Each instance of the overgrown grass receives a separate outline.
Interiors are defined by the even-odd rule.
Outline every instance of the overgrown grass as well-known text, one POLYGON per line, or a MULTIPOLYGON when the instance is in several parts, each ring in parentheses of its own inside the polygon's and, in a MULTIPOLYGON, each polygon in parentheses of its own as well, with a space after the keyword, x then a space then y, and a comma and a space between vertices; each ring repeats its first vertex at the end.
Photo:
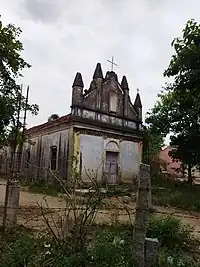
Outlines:
POLYGON ((185 182, 181 182, 168 180, 161 177, 154 177, 152 180, 152 190, 153 204, 167 207, 168 206, 179 208, 184 210, 200 212, 200 185, 191 185, 185 182))
POLYGON ((56 197, 57 196, 62 193, 63 193, 63 190, 61 186, 56 182, 46 183, 48 182, 42 181, 35 182, 25 181, 27 182, 21 181, 21 185, 27 188, 30 193, 39 194, 43 194, 56 197))
MULTIPOLYGON (((59 244, 53 241, 50 237, 44 238, 38 238, 29 232, 22 232, 21 230, 10 238, 2 238, 0 245, 1 250, 0 259, 0 267, 54 267, 52 266, 61 267, 77 267, 85 266, 90 267, 129 267, 133 267, 132 250, 132 225, 119 225, 121 224, 113 226, 97 226, 92 229, 84 250, 75 254, 73 253, 69 242, 59 244)), ((150 237, 158 237, 161 245, 157 262, 155 267, 174 267, 187 266, 199 267, 197 258, 190 254, 190 247, 193 242, 191 235, 191 229, 181 224, 179 220, 171 218, 158 218, 152 217, 149 222, 148 235, 150 237)))
POLYGON ((39 194, 43 194, 51 196, 55 196, 55 197, 59 195, 62 191, 60 187, 53 184, 37 183, 33 183, 35 184, 29 184, 28 187, 28 191, 32 193, 39 194))

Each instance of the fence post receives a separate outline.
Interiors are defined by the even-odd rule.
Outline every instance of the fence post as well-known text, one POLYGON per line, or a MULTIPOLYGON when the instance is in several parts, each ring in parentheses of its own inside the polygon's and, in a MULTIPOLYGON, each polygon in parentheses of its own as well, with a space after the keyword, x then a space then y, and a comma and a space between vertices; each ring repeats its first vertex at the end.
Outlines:
POLYGON ((150 267, 154 263, 156 258, 159 245, 157 238, 153 239, 146 238, 147 229, 148 225, 149 211, 151 207, 152 209, 151 190, 150 167, 150 166, 145 164, 141 164, 140 167, 138 185, 138 194, 136 208, 135 222, 133 234, 133 245, 134 261, 137 267, 150 267))
POLYGON ((138 196, 137 200, 136 209, 135 222, 133 234, 133 245, 134 259, 136 266, 137 267, 144 267, 145 265, 145 241, 148 223, 149 209, 149 201, 150 179, 150 166, 145 164, 140 164, 139 179, 138 196))
POLYGON ((3 227, 3 230, 7 230, 6 229, 15 227, 17 224, 17 215, 19 208, 20 187, 20 184, 18 180, 14 179, 9 179, 6 184, 5 202, 4 207, 3 227))

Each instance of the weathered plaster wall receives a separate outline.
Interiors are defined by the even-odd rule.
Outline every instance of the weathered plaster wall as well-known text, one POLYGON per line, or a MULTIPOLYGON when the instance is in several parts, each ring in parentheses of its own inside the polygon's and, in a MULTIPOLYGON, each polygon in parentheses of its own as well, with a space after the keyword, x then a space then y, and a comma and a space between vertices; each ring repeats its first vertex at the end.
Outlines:
POLYGON ((3 174, 7 174, 9 170, 9 165, 11 158, 11 148, 7 146, 5 148, 4 146, 1 150, 0 148, 0 173, 3 174))
POLYGON ((101 182, 102 174, 102 169, 103 169, 102 165, 103 157, 104 141, 103 137, 99 136, 85 135, 81 134, 80 137, 80 151, 82 158, 82 178, 85 182, 89 182, 90 181, 89 177, 94 178, 97 172, 97 180, 101 182))
POLYGON ((143 144, 142 141, 138 143, 138 147, 139 159, 140 165, 142 162, 143 148, 143 144))
POLYGON ((47 179, 51 177, 51 172, 47 171, 50 167, 51 153, 51 147, 53 146, 57 146, 57 152, 58 150, 57 157, 57 170, 62 177, 63 179, 67 175, 66 173, 67 157, 68 134, 68 129, 60 131, 59 131, 52 133, 46 134, 42 136, 41 149, 41 155, 40 166, 42 170, 41 171, 39 176, 41 176, 47 179), (63 168, 64 169, 66 170, 64 172, 63 168))
POLYGON ((39 135, 35 137, 29 138, 29 142, 24 143, 23 153, 22 158, 22 169, 21 174, 30 176, 28 178, 36 179, 47 180, 51 178, 51 172, 49 171, 51 156, 51 146, 57 146, 57 170, 62 178, 66 180, 67 174, 67 160, 68 138, 68 128, 63 130, 39 135), (25 164, 26 152, 29 147, 30 151, 30 164, 28 169, 25 168, 25 164))
POLYGON ((137 143, 122 140, 118 139, 108 138, 100 136, 95 136, 83 134, 79 134, 80 142, 76 142, 77 146, 76 151, 78 151, 78 147, 80 144, 80 154, 82 158, 82 180, 89 182, 88 175, 93 178, 96 172, 98 181, 102 181, 105 179, 104 174, 104 164, 106 160, 106 151, 112 151, 119 152, 118 164, 118 168, 119 180, 123 182, 132 182, 136 176, 139 170, 139 165, 141 161, 140 149, 140 145, 137 143), (85 173, 87 169, 87 174, 85 173))
MULTIPOLYGON (((36 179, 37 177, 38 168, 37 167, 37 155, 38 143, 39 137, 35 137, 31 139, 31 144, 27 144, 27 145, 30 150, 30 163, 29 167, 26 171, 27 175, 32 179, 36 179)), ((26 149, 25 152, 26 154, 26 149)))
POLYGON ((133 121, 127 119, 114 116, 111 114, 102 114, 97 111, 93 111, 82 108, 77 107, 77 108, 72 110, 73 115, 82 117, 85 119, 95 120, 100 123, 104 123, 117 126, 124 127, 125 127, 136 130, 137 128, 137 123, 133 121))
POLYGON ((24 142, 23 146, 21 162, 21 175, 25 177, 26 178, 33 179, 33 180, 37 178, 37 170, 38 172, 37 163, 37 157, 36 159, 37 154, 38 142, 39 137, 37 136, 38 137, 34 137, 29 140, 29 139, 25 142, 24 142), (29 168, 27 168, 27 152, 28 148, 30 151, 30 155, 29 168))
POLYGON ((121 178, 123 182, 132 182, 134 178, 136 178, 137 175, 139 171, 139 166, 141 159, 140 160, 139 147, 138 149, 139 144, 137 143, 132 142, 128 141, 124 141, 120 142, 120 158, 121 174, 121 178))

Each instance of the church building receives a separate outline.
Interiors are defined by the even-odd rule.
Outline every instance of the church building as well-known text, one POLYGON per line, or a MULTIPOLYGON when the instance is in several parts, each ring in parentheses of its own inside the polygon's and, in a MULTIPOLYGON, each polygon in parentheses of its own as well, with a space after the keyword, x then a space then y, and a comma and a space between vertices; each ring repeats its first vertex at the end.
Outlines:
POLYGON ((35 180, 51 180, 52 173, 57 172, 63 180, 67 180, 73 178, 75 172, 77 177, 82 178, 85 183, 89 183, 91 179, 97 179, 98 183, 107 184, 131 183, 136 177, 138 173, 142 155, 142 103, 138 92, 133 105, 129 95, 129 86, 125 75, 120 83, 116 73, 112 71, 108 71, 104 77, 100 63, 98 63, 94 72, 92 80, 88 89, 84 89, 84 85, 81 73, 76 74, 72 87, 71 113, 40 125, 31 128, 26 131, 26 141, 24 145, 22 156, 21 173, 35 180))

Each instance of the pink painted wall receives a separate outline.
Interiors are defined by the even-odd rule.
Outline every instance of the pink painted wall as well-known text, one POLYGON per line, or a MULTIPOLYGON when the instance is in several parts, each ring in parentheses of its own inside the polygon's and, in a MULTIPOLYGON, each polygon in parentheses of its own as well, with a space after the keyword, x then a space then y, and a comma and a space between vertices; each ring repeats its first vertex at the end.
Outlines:
POLYGON ((175 170, 180 169, 181 165, 181 163, 180 161, 176 162, 174 162, 172 158, 168 155, 169 151, 171 151, 171 148, 169 147, 164 148, 161 152, 160 150, 159 156, 159 159, 161 163, 161 169, 166 171, 172 175, 175 176, 180 176, 181 174, 181 172, 178 172, 175 170))

